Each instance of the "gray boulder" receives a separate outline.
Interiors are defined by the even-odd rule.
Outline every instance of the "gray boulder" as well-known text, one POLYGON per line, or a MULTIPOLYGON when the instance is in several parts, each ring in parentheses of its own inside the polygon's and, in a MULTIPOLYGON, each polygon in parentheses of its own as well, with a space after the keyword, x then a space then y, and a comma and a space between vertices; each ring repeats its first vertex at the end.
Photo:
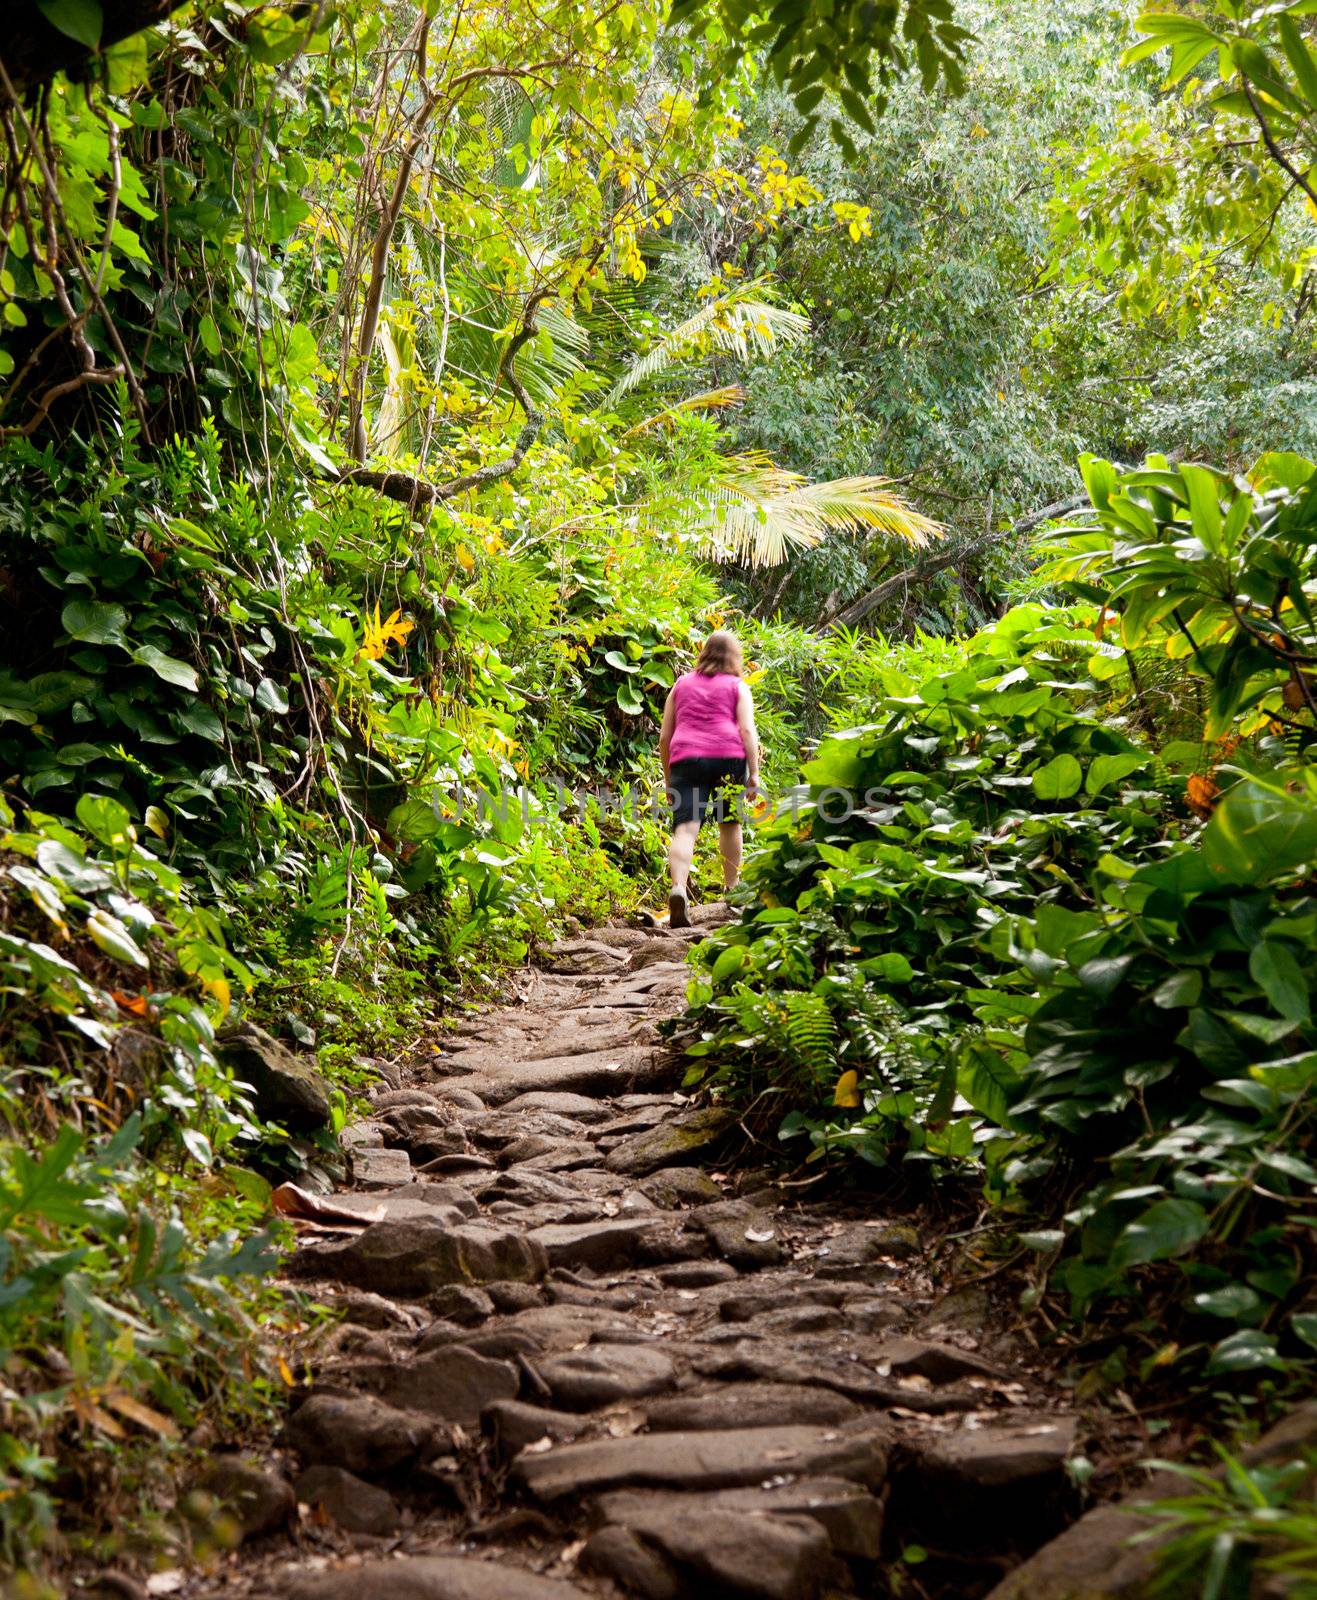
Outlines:
POLYGON ((289 1260, 286 1269, 292 1276, 324 1278, 389 1295, 420 1297, 447 1285, 505 1280, 533 1281, 543 1277, 548 1264, 544 1249, 530 1236, 482 1223, 454 1223, 438 1213, 384 1219, 366 1228, 359 1236, 341 1244, 305 1246, 289 1260))
POLYGON ((399 1509, 393 1498, 386 1490, 370 1484, 341 1468, 317 1464, 301 1474, 294 1486, 298 1502, 322 1509, 339 1526, 346 1531, 384 1537, 396 1531, 401 1521, 399 1509))
POLYGON ((296 1132, 313 1131, 329 1122, 331 1113, 328 1084, 316 1067, 253 1023, 245 1021, 223 1031, 217 1042, 217 1055, 222 1065, 232 1072, 236 1079, 251 1084, 259 1114, 296 1132))

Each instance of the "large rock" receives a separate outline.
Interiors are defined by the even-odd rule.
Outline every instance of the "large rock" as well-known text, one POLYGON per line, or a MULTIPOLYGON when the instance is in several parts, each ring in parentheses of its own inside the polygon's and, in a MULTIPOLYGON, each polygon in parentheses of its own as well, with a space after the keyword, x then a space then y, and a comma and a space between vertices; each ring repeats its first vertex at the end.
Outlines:
POLYGON ((589 1418, 567 1415, 514 1400, 498 1401, 487 1407, 482 1417, 482 1428, 491 1435, 502 1458, 510 1459, 527 1446, 547 1438, 557 1443, 573 1440, 589 1425, 589 1418))
POLYGON ((700 1375, 726 1382, 763 1381, 823 1387, 873 1407, 899 1407, 931 1414, 974 1410, 978 1402, 973 1392, 915 1386, 914 1381, 879 1377, 858 1361, 804 1360, 787 1344, 780 1345, 764 1340, 741 1342, 729 1350, 720 1349, 695 1361, 694 1368, 700 1375))
POLYGON ((363 1563, 334 1570, 305 1573, 284 1571, 257 1596, 257 1600, 591 1600, 578 1586, 507 1565, 505 1560, 482 1561, 457 1557, 428 1556, 363 1563))
POLYGON ((449 1284, 439 1289, 430 1297, 429 1306, 437 1317, 465 1327, 476 1327, 495 1312, 494 1302, 487 1292, 473 1285, 461 1284, 449 1284))
POLYGON ((641 1192, 657 1206, 669 1210, 715 1202, 723 1198, 719 1187, 703 1172, 693 1167, 663 1167, 641 1181, 638 1186, 641 1192))
POLYGON ((630 1176, 645 1176, 668 1167, 696 1163, 704 1159, 737 1122, 735 1112, 720 1106, 710 1106, 668 1121, 625 1140, 610 1152, 605 1163, 608 1170, 630 1176))
POLYGON ((285 1423, 281 1439, 309 1465, 322 1464, 342 1467, 353 1473, 375 1474, 414 1461, 429 1448, 433 1435, 433 1422, 365 1395, 344 1396, 313 1393, 285 1423))
POLYGON ((654 1395, 674 1386, 677 1372, 671 1359, 660 1351, 644 1345, 620 1345, 598 1344, 538 1360, 535 1368, 549 1388, 555 1403, 569 1410, 583 1411, 618 1402, 654 1395))
POLYGON ((655 1229, 657 1219, 652 1216, 634 1219, 615 1219, 579 1224, 553 1224, 534 1229, 527 1237, 543 1251, 551 1267, 581 1268, 587 1267, 595 1271, 607 1271, 634 1264, 642 1241, 655 1229))
POLYGON ((801 1385, 752 1382, 726 1385, 696 1394, 682 1394, 652 1401, 645 1409, 650 1432, 699 1431, 764 1427, 785 1424, 835 1424, 860 1416, 860 1407, 842 1395, 820 1388, 801 1385))
POLYGON ((411 1159, 406 1150, 361 1144, 356 1144, 349 1149, 349 1166, 352 1179, 357 1188, 395 1190, 412 1182, 411 1159))
POLYGON ((243 1540, 284 1527, 296 1513, 296 1499, 291 1485, 282 1475, 249 1458, 232 1455, 217 1457, 199 1479, 199 1487, 214 1496, 235 1519, 243 1540))
POLYGON ((544 967, 550 973, 570 975, 586 975, 617 972, 622 969, 627 959, 627 952, 600 941, 589 938, 559 940, 545 952, 544 967))
POLYGON ((705 1234, 717 1254, 737 1268, 748 1270, 775 1265, 782 1259, 783 1251, 775 1218, 742 1200, 729 1199, 696 1208, 690 1215, 690 1222, 705 1234))
POLYGON ((420 1162, 437 1157, 462 1153, 467 1149, 466 1129, 456 1120, 454 1111, 449 1106, 429 1105, 399 1106, 381 1114, 378 1120, 385 1129, 389 1143, 403 1146, 420 1162))
POLYGON ((302 1248, 290 1260, 286 1269, 291 1275, 321 1277, 357 1287, 395 1295, 420 1297, 448 1284, 509 1280, 532 1281, 543 1276, 548 1266, 544 1248, 534 1237, 478 1222, 452 1223, 439 1213, 380 1220, 346 1243, 302 1248))
POLYGON ((881 1502, 859 1485, 839 1479, 809 1478, 790 1482, 744 1488, 713 1491, 699 1498, 629 1490, 610 1491, 599 1497, 594 1507, 607 1523, 643 1531, 653 1517, 681 1516, 696 1506, 757 1518, 778 1516, 807 1517, 821 1525, 834 1552, 848 1558, 872 1561, 880 1556, 884 1513, 881 1502))
POLYGON ((1028 1554, 1061 1530, 1077 1511, 1075 1492, 1064 1469, 1074 1442, 1074 1422, 1070 1417, 1037 1419, 1017 1414, 946 1432, 910 1428, 893 1462, 888 1510, 891 1521, 910 1542, 935 1543, 949 1526, 957 1530, 957 1548, 966 1558, 979 1554, 1028 1554))
POLYGON ((929 1436, 916 1447, 917 1468, 926 1485, 954 1483, 976 1493, 1018 1487, 1036 1495, 1040 1478, 1059 1477, 1074 1446, 1075 1422, 1071 1416, 1040 1421, 1010 1419, 972 1430, 967 1428, 929 1436))
POLYGON ((370 1484, 341 1468, 317 1465, 302 1473, 295 1485, 296 1498, 301 1503, 321 1510, 346 1531, 384 1537, 396 1531, 401 1521, 399 1509, 393 1498, 386 1490, 370 1484))
POLYGON ((594 1146, 582 1139, 564 1139, 543 1133, 532 1133, 505 1146, 498 1152, 498 1163, 504 1167, 528 1166, 531 1170, 554 1172, 568 1171, 597 1164, 598 1152, 594 1146))
POLYGON ((528 1112, 546 1112, 562 1116, 583 1124, 601 1123, 611 1115, 609 1105, 594 1097, 569 1092, 531 1091, 520 1095, 505 1104, 502 1108, 504 1115, 515 1115, 528 1112))
POLYGON ((317 1068, 253 1023, 244 1021, 222 1032, 217 1042, 217 1053, 222 1065, 232 1071, 236 1079, 252 1085, 256 1106, 261 1115, 293 1131, 310 1132, 329 1123, 331 1112, 328 1084, 317 1068))
POLYGON ((642 1600, 682 1600, 689 1592, 688 1586, 670 1561, 634 1533, 621 1526, 605 1526, 593 1534, 586 1542, 578 1558, 581 1571, 609 1578, 626 1593, 642 1600))
POLYGON ((397 1331, 415 1334, 420 1326, 420 1315, 411 1308, 395 1303, 384 1296, 361 1290, 346 1289, 322 1297, 321 1302, 332 1310, 343 1313, 344 1322, 368 1329, 397 1331))
POLYGON ((679 1593, 738 1596, 750 1600, 814 1600, 827 1581, 828 1538, 818 1523, 804 1516, 766 1516, 711 1505, 690 1496, 655 1498, 647 1505, 638 1505, 628 1514, 627 1530, 658 1551, 685 1582, 679 1593))
POLYGON ((522 1169, 502 1173, 481 1184, 477 1191, 477 1199, 488 1208, 503 1202, 508 1202, 520 1208, 559 1202, 581 1201, 583 1195, 575 1180, 564 1175, 522 1169))
POLYGON ((735 1280, 738 1276, 737 1269, 725 1261, 685 1260, 659 1270, 658 1277, 665 1286, 676 1289, 696 1289, 714 1286, 735 1280))
POLYGON ((845 1291, 837 1287, 821 1285, 806 1280, 789 1284, 777 1284, 771 1288, 759 1288, 737 1292, 719 1302, 719 1317, 727 1323, 743 1323, 776 1313, 786 1305, 815 1304, 831 1307, 844 1303, 845 1291))
POLYGON ((356 1368, 354 1376, 369 1384, 388 1404, 441 1420, 471 1424, 478 1421, 481 1411, 494 1401, 514 1398, 520 1385, 517 1368, 507 1361, 491 1359, 460 1345, 448 1345, 402 1363, 382 1363, 377 1366, 356 1368))
POLYGON ((509 1061, 477 1071, 463 1083, 491 1106, 502 1106, 520 1096, 532 1092, 562 1092, 614 1096, 644 1083, 658 1082, 671 1070, 666 1062, 657 1058, 653 1047, 641 1045, 591 1051, 532 1061, 509 1061))
POLYGON ((786 1426, 712 1432, 670 1433, 567 1444, 546 1453, 523 1453, 513 1462, 513 1477, 536 1497, 546 1501, 618 1487, 651 1486, 694 1491, 757 1484, 767 1478, 793 1475, 836 1476, 877 1488, 885 1479, 888 1457, 888 1431, 877 1426, 854 1430, 786 1426))

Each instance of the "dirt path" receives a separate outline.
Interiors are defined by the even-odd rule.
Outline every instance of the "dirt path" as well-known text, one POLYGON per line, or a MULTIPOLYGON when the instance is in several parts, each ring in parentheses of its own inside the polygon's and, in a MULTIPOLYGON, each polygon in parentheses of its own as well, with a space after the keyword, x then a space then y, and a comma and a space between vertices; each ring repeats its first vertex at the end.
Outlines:
POLYGON ((801 1203, 760 1176, 727 1176, 719 1164, 742 1136, 715 1110, 693 1108, 673 1088, 681 1070, 657 1041, 654 1021, 679 1009, 686 984, 681 937, 614 926, 557 948, 551 971, 531 974, 521 1001, 471 1019, 454 1048, 376 1098, 372 1118, 347 1132, 356 1184, 335 1203, 380 1218, 352 1232, 307 1231, 289 1274, 344 1317, 311 1351, 314 1381, 259 1465, 221 1460, 211 1486, 241 1503, 249 1538, 218 1573, 185 1592, 325 1600, 567 1600, 581 1595, 647 1597, 979 1596, 1064 1523, 1073 1422, 972 1292, 938 1300, 915 1228, 836 1203, 801 1203))

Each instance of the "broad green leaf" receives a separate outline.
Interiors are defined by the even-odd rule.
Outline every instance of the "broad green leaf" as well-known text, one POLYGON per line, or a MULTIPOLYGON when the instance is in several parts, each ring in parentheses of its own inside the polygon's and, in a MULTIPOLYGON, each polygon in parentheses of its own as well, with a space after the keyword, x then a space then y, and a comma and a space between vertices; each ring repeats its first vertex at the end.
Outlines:
POLYGON ((1138 957, 1133 953, 1126 953, 1111 957, 1096 957, 1085 962, 1079 967, 1077 975, 1084 988, 1103 1000, 1108 999, 1120 985, 1126 973, 1138 957))
POLYGON ((1283 1017, 1295 1022, 1306 1022, 1310 1015, 1309 987, 1302 968, 1288 943, 1276 940, 1262 940, 1251 949, 1249 957, 1249 973, 1260 986, 1275 1009, 1283 1017))
POLYGON ((97 795, 84 795, 79 798, 75 809, 78 820, 89 833, 103 845, 110 846, 126 839, 131 825, 131 818, 126 808, 120 803, 108 797, 97 795))
POLYGON ((1292 16, 1282 11, 1277 17, 1277 25, 1283 49, 1294 73, 1303 96, 1313 110, 1317 110, 1317 55, 1309 48, 1292 16))
POLYGON ((1208 1367, 1209 1373, 1225 1373, 1255 1370, 1261 1368, 1282 1368, 1284 1364, 1277 1354, 1274 1339, 1259 1330, 1241 1330, 1220 1341, 1213 1349, 1208 1367))
POLYGON ((1261 492, 1278 487, 1296 491, 1312 477, 1317 468, 1313 461, 1292 452, 1267 452, 1250 468, 1247 475, 1251 483, 1261 492))
POLYGON ((94 50, 100 43, 103 25, 102 9, 99 0, 37 0, 38 7, 48 22, 60 32, 89 49, 94 50))
POLYGON ((1202 860, 1218 880, 1238 884, 1261 884, 1288 875, 1317 858, 1317 794, 1305 780, 1288 785, 1251 778, 1239 782, 1216 807, 1202 837, 1202 860))
POLYGON ((1317 1350, 1317 1313, 1296 1313, 1290 1317, 1290 1326, 1296 1335, 1312 1348, 1317 1350))
POLYGON ((1091 795, 1098 795, 1109 785, 1117 782, 1149 764, 1147 755, 1134 752, 1098 756, 1091 762, 1085 781, 1085 791, 1091 795))
POLYGON ((191 666, 168 655, 152 645, 142 645, 132 651, 133 660, 153 671, 158 677, 175 686, 195 692, 200 688, 196 672, 191 666))
POLYGON ((183 1144, 191 1155, 203 1166, 209 1166, 214 1158, 210 1143, 204 1134, 193 1128, 183 1128, 180 1134, 183 1144))
POLYGON ((116 604, 87 600, 73 600, 66 605, 61 614, 61 623, 65 631, 72 637, 83 642, 99 645, 114 644, 125 645, 124 632, 128 618, 124 608, 116 604))
POLYGON ((1242 1283, 1233 1283, 1194 1295, 1191 1302, 1196 1309, 1208 1315, 1239 1321, 1251 1319, 1262 1310, 1263 1302, 1257 1292, 1242 1283))
POLYGON ((1034 793, 1041 800, 1052 801, 1070 798, 1079 792, 1083 776, 1081 765, 1075 757, 1069 754, 1062 754, 1055 757, 1033 773, 1031 781, 1034 793))
POLYGON ((860 968, 880 983, 907 983, 914 977, 914 969, 908 958, 900 952, 885 952, 857 963, 860 968))
POLYGON ((1153 1004, 1162 1009, 1175 1009, 1188 1008, 1197 1004, 1202 993, 1203 975, 1199 969, 1186 969, 1172 974, 1158 985, 1152 994, 1153 1004))
POLYGON ((110 93, 123 97, 147 82, 149 74, 148 32, 144 29, 115 43, 105 51, 106 80, 110 93))
POLYGON ((1080 456, 1079 464, 1086 488, 1095 507, 1101 510, 1106 508, 1117 481, 1115 470, 1111 463, 1097 457, 1085 454, 1080 456))
POLYGON ((1179 469, 1188 491, 1193 529, 1206 548, 1214 554, 1220 553, 1222 546, 1222 516, 1220 502, 1220 484, 1215 474, 1203 467, 1195 465, 1184 465, 1179 469))
POLYGON ((743 969, 748 958, 746 949, 741 946, 731 946, 721 952, 715 962, 711 972, 711 978, 716 983, 721 982, 743 969))
POLYGON ((148 967, 149 963, 144 953, 122 922, 107 911, 98 908, 92 912, 87 921, 87 932, 100 949, 119 960, 144 968, 148 967))
POLYGON ((279 715, 287 714, 289 707, 287 695, 282 687, 269 678, 262 678, 258 684, 254 697, 255 704, 261 709, 279 715))
POLYGON ((1116 1241, 1110 1257, 1113 1267, 1122 1268, 1173 1257, 1185 1253, 1207 1235, 1211 1221, 1206 1210, 1195 1202, 1177 1198, 1168 1198, 1151 1206, 1127 1226, 1116 1241))
POLYGON ((45 839, 37 846, 36 857, 39 866, 52 878, 76 894, 85 896, 111 887, 114 881, 110 874, 97 864, 74 852, 68 845, 57 839, 45 839))
POLYGON ((970 1041, 962 1054, 956 1080, 959 1093, 978 1112, 1002 1128, 1010 1128, 1009 1109, 1019 1090, 1018 1076, 998 1051, 980 1041, 970 1041))

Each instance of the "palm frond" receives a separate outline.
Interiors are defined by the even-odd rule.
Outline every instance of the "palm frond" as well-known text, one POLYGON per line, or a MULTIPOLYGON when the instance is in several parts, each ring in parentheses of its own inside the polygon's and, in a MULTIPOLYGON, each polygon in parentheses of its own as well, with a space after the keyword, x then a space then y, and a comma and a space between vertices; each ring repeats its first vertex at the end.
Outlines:
POLYGON ((779 565, 791 550, 813 548, 831 531, 862 529, 884 533, 919 548, 943 533, 940 525, 911 508, 880 477, 859 476, 812 483, 758 455, 727 458, 725 469, 708 481, 697 507, 682 530, 715 559, 740 561, 752 567, 779 565))
POLYGON ((744 388, 737 384, 732 384, 705 391, 688 397, 671 406, 650 415, 626 430, 622 438, 630 438, 658 426, 662 425, 683 414, 721 410, 739 405, 745 398, 744 388))
POLYGON ((691 317, 666 332, 645 355, 635 360, 610 391, 606 403, 612 405, 630 390, 650 380, 682 357, 715 349, 746 359, 753 354, 767 355, 778 347, 802 343, 809 334, 808 318, 773 304, 765 296, 768 280, 761 278, 736 285, 712 298, 691 317))

